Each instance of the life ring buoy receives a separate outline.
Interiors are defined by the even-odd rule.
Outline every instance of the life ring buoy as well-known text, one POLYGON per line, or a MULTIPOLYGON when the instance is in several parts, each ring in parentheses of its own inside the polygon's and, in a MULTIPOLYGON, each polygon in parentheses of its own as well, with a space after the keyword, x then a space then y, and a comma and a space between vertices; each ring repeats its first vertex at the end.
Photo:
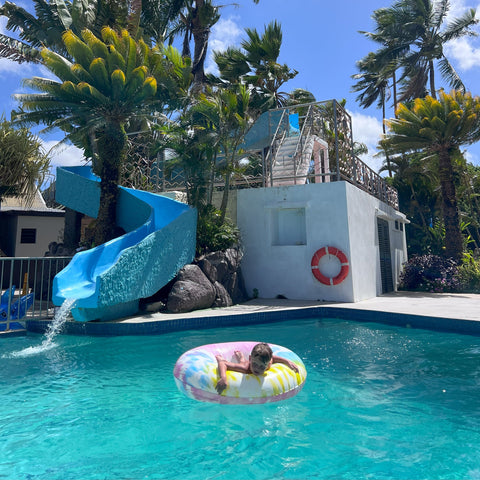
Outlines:
POLYGON ((249 356, 253 347, 259 342, 229 342, 201 346, 190 350, 181 355, 175 364, 174 371, 175 382, 179 390, 188 397, 201 401, 225 404, 258 404, 283 400, 294 396, 302 389, 307 375, 305 367, 301 359, 293 352, 287 348, 269 343, 274 355, 289 359, 297 365, 299 372, 295 372, 285 365, 280 363, 275 363, 262 375, 245 374, 233 371, 227 370, 228 386, 221 394, 217 394, 216 387, 219 377, 216 355, 220 355, 229 360, 234 361, 235 350, 242 352, 245 358, 249 356))
POLYGON ((321 283, 327 285, 337 285, 344 281, 349 272, 349 264, 347 256, 338 248, 330 246, 326 246, 316 251, 311 260, 311 267, 314 277, 321 283), (336 256, 340 262, 341 268, 339 274, 334 277, 328 277, 323 274, 322 273, 319 268, 319 263, 322 257, 328 254, 336 256))

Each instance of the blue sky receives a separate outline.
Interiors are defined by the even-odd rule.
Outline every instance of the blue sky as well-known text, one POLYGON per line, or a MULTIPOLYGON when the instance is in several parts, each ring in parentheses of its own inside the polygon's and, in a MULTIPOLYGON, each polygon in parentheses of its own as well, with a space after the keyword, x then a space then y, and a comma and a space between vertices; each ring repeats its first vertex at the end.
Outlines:
MULTIPOLYGON (((366 143, 370 153, 363 157, 364 161, 377 171, 382 160, 372 157, 381 132, 381 112, 373 107, 366 110, 359 107, 355 101, 356 93, 350 92, 354 82, 350 76, 356 72, 355 63, 369 52, 376 49, 376 45, 357 32, 361 30, 370 31, 374 28, 371 16, 373 10, 391 5, 394 0, 338 0, 334 1, 318 0, 261 0, 257 6, 250 0, 237 0, 238 8, 232 5, 221 8, 221 19, 213 29, 210 41, 210 49, 223 50, 230 45, 238 45, 245 36, 244 28, 256 28, 260 33, 270 21, 275 20, 281 22, 283 33, 283 44, 280 60, 300 73, 284 87, 287 92, 299 87, 310 90, 318 100, 339 99, 346 98, 346 106, 353 118, 354 140, 366 143)), ((480 95, 480 37, 469 37, 446 46, 446 54, 473 95, 480 95)), ((0 58, 0 81, 3 87, 0 93, 2 110, 8 118, 16 102, 10 98, 13 93, 21 91, 21 79, 32 75, 49 76, 37 67, 16 64, 0 58)), ((80 164, 82 153, 71 147, 60 151, 53 160, 56 165, 80 164)), ((480 0, 451 0, 450 16, 458 16, 469 7, 477 8, 477 15, 480 19, 480 0)), ((466 147, 468 160, 480 166, 480 144, 466 147)), ((53 146, 62 137, 60 133, 43 138, 47 147, 53 146)), ((0 18, 0 31, 5 33, 5 20, 0 18)), ((214 65, 210 58, 207 62, 207 69, 214 70, 214 65)), ((30 2, 15 2, 29 8, 30 2)), ((391 108, 387 116, 394 116, 391 108)), ((480 35, 480 26, 475 29, 480 35)))

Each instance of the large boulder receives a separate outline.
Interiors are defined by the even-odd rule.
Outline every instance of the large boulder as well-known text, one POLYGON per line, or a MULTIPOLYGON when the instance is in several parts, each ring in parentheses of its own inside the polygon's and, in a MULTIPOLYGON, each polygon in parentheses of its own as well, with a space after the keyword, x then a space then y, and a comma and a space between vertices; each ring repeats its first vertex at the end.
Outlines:
POLYGON ((205 266, 210 265, 212 269, 215 273, 215 278, 211 278, 211 281, 218 281, 222 284, 224 282, 230 272, 229 264, 228 263, 225 252, 219 251, 207 254, 202 260, 205 266))
POLYGON ((207 308, 211 307, 215 300, 216 296, 215 288, 199 267, 196 265, 186 265, 179 273, 175 282, 168 296, 167 305, 167 309, 174 313, 183 313, 195 310, 207 308))
POLYGON ((221 307, 227 307, 233 305, 232 299, 228 292, 222 284, 217 281, 214 284, 216 295, 215 300, 212 306, 218 308, 221 307))
MULTIPOLYGON (((240 249, 229 248, 225 252, 219 251, 210 253, 201 258, 197 262, 198 265, 213 284, 217 282, 223 286, 234 304, 242 302, 248 299, 241 273, 240 265, 242 257, 242 253, 240 249)), ((217 298, 219 297, 217 288, 217 298)))

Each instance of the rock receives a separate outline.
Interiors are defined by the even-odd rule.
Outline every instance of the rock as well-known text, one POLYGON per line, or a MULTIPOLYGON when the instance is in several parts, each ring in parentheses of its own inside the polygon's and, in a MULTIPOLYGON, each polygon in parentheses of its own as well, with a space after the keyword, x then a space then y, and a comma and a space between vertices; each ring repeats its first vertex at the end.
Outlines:
POLYGON ((154 302, 142 305, 141 306, 141 310, 146 312, 155 313, 161 311, 165 306, 163 302, 159 301, 158 302, 154 302))
POLYGON ((215 293, 216 291, 216 296, 215 300, 213 304, 213 307, 225 307, 232 306, 233 304, 232 299, 227 291, 223 285, 217 281, 217 282, 214 283, 215 293))
POLYGON ((194 310, 207 308, 211 307, 216 297, 216 293, 215 289, 203 272, 197 265, 186 265, 179 273, 175 282, 168 296, 167 305, 167 309, 174 313, 184 313, 194 310))
POLYGON ((218 281, 223 284, 229 270, 229 266, 225 256, 224 252, 213 252, 205 256, 205 258, 209 263, 215 267, 217 273, 215 281, 218 281))
POLYGON ((215 266, 208 260, 205 258, 200 258, 202 259, 198 260, 197 264, 213 285, 217 280, 217 270, 215 266))
POLYGON ((224 286, 229 293, 231 297, 234 304, 240 303, 246 301, 248 298, 245 287, 243 277, 240 270, 236 271, 229 278, 227 284, 224 286))
POLYGON ((243 255, 242 251, 238 249, 230 248, 225 251, 225 258, 228 264, 229 268, 229 270, 233 272, 239 270, 241 262, 243 255))

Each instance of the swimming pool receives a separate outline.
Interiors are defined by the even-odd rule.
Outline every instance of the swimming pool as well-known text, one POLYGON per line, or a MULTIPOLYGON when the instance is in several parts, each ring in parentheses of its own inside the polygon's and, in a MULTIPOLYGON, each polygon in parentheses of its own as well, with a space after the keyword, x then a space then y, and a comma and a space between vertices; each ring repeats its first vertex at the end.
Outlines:
POLYGON ((40 344, 43 337, 34 335, 3 340, 0 358, 0 399, 2 424, 0 432, 0 479, 60 479, 299 479, 348 478, 403 479, 480 478, 480 337, 329 319, 308 319, 254 326, 181 332, 149 337, 95 337, 57 336, 54 348, 38 353, 28 347, 40 344), (284 402, 252 406, 231 406, 199 403, 183 396, 176 388, 171 370, 182 352, 201 344, 243 340, 264 340, 286 346, 300 355, 309 371, 305 387, 297 396, 284 402))

